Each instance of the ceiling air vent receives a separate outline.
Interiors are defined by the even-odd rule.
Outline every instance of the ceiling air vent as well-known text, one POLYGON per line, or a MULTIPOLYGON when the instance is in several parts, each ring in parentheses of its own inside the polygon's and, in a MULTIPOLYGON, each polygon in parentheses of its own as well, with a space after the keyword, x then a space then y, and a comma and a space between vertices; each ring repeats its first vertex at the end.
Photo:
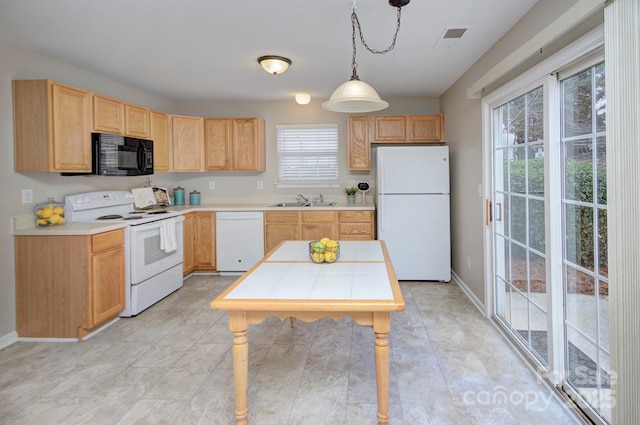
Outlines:
POLYGON ((438 39, 434 45, 434 48, 438 49, 441 48, 451 48, 456 46, 459 42, 459 41, 467 31, 470 27, 463 27, 459 28, 447 28, 443 31, 438 39))

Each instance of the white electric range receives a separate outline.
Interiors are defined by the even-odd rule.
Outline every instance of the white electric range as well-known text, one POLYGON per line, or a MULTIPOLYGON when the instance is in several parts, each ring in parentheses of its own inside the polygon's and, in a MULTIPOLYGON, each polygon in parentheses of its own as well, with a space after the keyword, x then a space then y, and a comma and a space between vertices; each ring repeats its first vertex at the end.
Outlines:
POLYGON ((183 286, 183 224, 184 218, 180 213, 165 208, 135 209, 133 193, 126 191, 100 191, 67 196, 65 200, 65 219, 74 222, 92 222, 105 221, 126 223, 125 234, 125 284, 126 308, 120 313, 120 317, 130 317, 136 315, 183 286))

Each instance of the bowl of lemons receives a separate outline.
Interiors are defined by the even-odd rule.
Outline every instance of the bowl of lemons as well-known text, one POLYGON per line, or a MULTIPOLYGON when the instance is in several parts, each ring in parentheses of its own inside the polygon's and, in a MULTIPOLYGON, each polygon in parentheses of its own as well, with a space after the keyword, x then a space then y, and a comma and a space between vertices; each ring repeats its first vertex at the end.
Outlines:
POLYGON ((56 201, 52 198, 48 198, 46 202, 37 204, 35 208, 36 224, 39 227, 63 224, 65 222, 64 215, 64 203, 56 201))
POLYGON ((309 242, 309 256, 314 263, 333 263, 340 257, 340 243, 325 237, 319 240, 309 242))

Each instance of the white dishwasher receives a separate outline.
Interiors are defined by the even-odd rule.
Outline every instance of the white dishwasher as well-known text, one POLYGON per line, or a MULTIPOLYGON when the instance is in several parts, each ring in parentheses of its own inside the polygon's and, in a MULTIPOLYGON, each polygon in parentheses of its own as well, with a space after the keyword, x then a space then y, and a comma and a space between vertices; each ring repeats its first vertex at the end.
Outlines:
POLYGON ((257 211, 218 211, 216 215, 216 268, 221 274, 243 272, 248 270, 264 256, 264 245, 263 212, 257 211))

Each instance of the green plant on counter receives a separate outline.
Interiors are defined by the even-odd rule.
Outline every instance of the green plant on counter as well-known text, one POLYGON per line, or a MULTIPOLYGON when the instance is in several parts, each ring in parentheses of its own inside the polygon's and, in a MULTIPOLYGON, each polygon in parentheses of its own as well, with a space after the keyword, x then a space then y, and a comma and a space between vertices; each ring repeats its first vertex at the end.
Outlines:
POLYGON ((346 187, 344 190, 347 195, 352 196, 350 195, 355 195, 357 193, 357 189, 354 187, 346 187))

